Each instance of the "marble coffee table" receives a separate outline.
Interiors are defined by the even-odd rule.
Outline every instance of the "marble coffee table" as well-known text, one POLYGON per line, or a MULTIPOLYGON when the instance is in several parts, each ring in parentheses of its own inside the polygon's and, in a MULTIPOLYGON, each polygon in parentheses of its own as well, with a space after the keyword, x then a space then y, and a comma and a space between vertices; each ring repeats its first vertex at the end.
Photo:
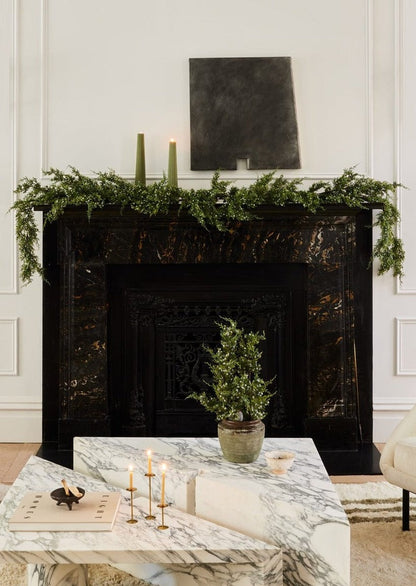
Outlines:
POLYGON ((140 576, 154 584, 171 583, 184 585, 237 586, 282 585, 282 566, 281 551, 276 547, 216 525, 170 507, 166 509, 165 521, 169 528, 164 530, 156 529, 160 519, 146 522, 145 517, 148 511, 148 499, 140 498, 135 500, 133 509, 137 524, 131 524, 127 522, 131 515, 129 493, 122 491, 122 502, 113 529, 109 531, 56 531, 10 532, 8 526, 8 521, 24 495, 29 490, 49 491, 58 487, 62 478, 89 491, 118 490, 112 486, 33 456, 23 469, 0 505, 0 560, 4 562, 28 564, 28 586, 55 586, 66 584, 73 586, 83 586, 87 583, 85 564, 97 563, 134 564, 140 576))
POLYGON ((159 465, 162 461, 168 464, 166 491, 168 500, 181 510, 281 548, 283 553, 283 580, 285 585, 300 586, 347 586, 350 579, 350 530, 348 520, 313 442, 310 438, 266 438, 258 461, 251 464, 233 464, 223 459, 217 438, 74 438, 74 469, 117 486, 125 486, 128 464, 135 464, 138 491, 146 496, 148 486, 145 474, 147 470, 146 449, 153 450, 153 465, 156 476, 153 483, 153 496, 159 499, 160 489, 159 465), (276 476, 267 469, 264 453, 275 448, 295 452, 295 460, 292 468, 286 475, 276 476))

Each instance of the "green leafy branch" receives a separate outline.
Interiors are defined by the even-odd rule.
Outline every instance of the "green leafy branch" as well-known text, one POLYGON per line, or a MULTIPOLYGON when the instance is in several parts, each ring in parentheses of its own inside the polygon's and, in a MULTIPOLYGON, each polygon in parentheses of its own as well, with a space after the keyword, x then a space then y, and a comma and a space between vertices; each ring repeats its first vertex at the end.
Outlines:
POLYGON ((178 214, 185 213, 195 218, 201 225, 227 231, 231 221, 247 221, 256 217, 256 208, 263 205, 282 207, 297 204, 313 214, 328 205, 336 204, 354 208, 368 209, 374 204, 380 206, 375 221, 381 232, 373 250, 373 258, 379 261, 378 273, 382 274, 391 270, 394 276, 403 277, 404 250, 402 242, 396 235, 396 227, 400 217, 394 199, 398 184, 375 180, 359 174, 352 169, 346 169, 342 175, 330 181, 320 181, 304 188, 302 179, 290 179, 270 173, 264 174, 249 186, 237 187, 231 182, 221 180, 219 172, 214 173, 209 189, 186 189, 170 186, 165 178, 152 184, 145 186, 127 181, 111 171, 98 173, 93 177, 84 176, 75 167, 70 167, 68 172, 53 168, 46 172, 50 180, 46 185, 35 178, 22 178, 15 192, 20 196, 11 207, 16 212, 16 233, 21 262, 21 278, 24 283, 29 283, 37 273, 43 277, 43 270, 37 256, 38 234, 34 211, 35 206, 48 206, 44 219, 44 224, 56 221, 68 206, 84 206, 89 218, 93 211, 108 205, 120 206, 121 212, 126 207, 146 215, 166 214, 173 208, 178 208, 178 214))

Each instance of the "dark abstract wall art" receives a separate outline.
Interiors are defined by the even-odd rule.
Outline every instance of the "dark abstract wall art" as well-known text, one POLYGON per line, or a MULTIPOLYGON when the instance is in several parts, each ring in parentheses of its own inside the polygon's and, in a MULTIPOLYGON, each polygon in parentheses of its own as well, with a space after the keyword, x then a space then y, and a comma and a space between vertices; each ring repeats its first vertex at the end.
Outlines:
POLYGON ((294 92, 290 57, 258 57, 253 58, 190 58, 190 112, 191 134, 191 170, 237 169, 237 159, 248 159, 248 169, 300 169, 300 161, 294 92))

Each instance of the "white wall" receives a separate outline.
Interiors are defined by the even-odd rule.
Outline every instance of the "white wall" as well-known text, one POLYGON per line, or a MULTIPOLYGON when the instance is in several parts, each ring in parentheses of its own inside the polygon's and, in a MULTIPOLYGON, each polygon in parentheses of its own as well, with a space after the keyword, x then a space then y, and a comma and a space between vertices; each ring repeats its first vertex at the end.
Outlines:
MULTIPOLYGON (((412 147, 416 137, 415 101, 416 75, 411 65, 415 49, 416 8, 412 0, 212 0, 208 2, 188 0, 3 0, 0 5, 0 66, 2 92, 0 96, 0 211, 5 213, 13 200, 13 189, 21 176, 43 176, 42 169, 74 165, 85 173, 112 168, 127 178, 133 178, 136 133, 145 132, 148 176, 158 180, 167 169, 168 138, 177 138, 179 181, 186 187, 204 184, 211 173, 190 172, 188 64, 189 57, 262 56, 292 56, 302 163, 302 168, 285 175, 331 178, 354 164, 360 172, 387 180, 400 179, 410 188, 399 195, 403 216, 401 231, 407 247, 406 276, 400 285, 390 276, 374 278, 374 396, 375 441, 383 441, 391 427, 415 401, 413 386, 416 374, 416 259, 411 218, 416 204, 412 202, 416 179, 412 164, 412 147)), ((13 217, 0 212, 0 441, 30 441, 41 440, 41 285, 39 280, 22 289, 18 283, 13 217)), ((241 170, 224 175, 242 182, 252 180, 257 174, 241 170)))
MULTIPOLYGON (((41 437, 41 287, 39 282, 22 290, 18 282, 18 268, 14 235, 14 219, 12 214, 7 212, 13 202, 13 193, 17 178, 23 173, 36 173, 35 166, 22 166, 21 154, 23 137, 20 133, 20 113, 24 100, 22 91, 29 80, 20 81, 19 61, 23 54, 19 42, 17 22, 17 3, 6 1, 0 3, 0 268, 0 441, 38 441, 41 437)), ((38 122, 35 118, 32 127, 38 122)))
POLYGON ((392 178, 404 184, 408 189, 399 189, 398 202, 402 217, 399 233, 404 241, 406 253, 405 276, 401 283, 386 276, 374 280, 374 439, 383 442, 403 415, 416 401, 416 234, 413 223, 416 210, 414 199, 416 184, 416 171, 414 160, 416 141, 416 115, 414 107, 416 96, 416 71, 414 67, 416 20, 416 5, 413 0, 382 1, 383 11, 375 1, 374 52, 374 163, 374 175, 383 178, 392 178))

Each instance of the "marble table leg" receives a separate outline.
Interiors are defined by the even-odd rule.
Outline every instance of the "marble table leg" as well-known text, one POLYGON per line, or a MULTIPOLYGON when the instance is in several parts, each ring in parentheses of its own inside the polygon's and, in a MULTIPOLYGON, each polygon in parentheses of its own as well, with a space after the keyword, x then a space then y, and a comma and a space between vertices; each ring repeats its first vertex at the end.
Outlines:
POLYGON ((27 581, 28 586, 87 586, 87 566, 75 564, 58 564, 52 565, 28 564, 27 570, 28 582, 27 581))

